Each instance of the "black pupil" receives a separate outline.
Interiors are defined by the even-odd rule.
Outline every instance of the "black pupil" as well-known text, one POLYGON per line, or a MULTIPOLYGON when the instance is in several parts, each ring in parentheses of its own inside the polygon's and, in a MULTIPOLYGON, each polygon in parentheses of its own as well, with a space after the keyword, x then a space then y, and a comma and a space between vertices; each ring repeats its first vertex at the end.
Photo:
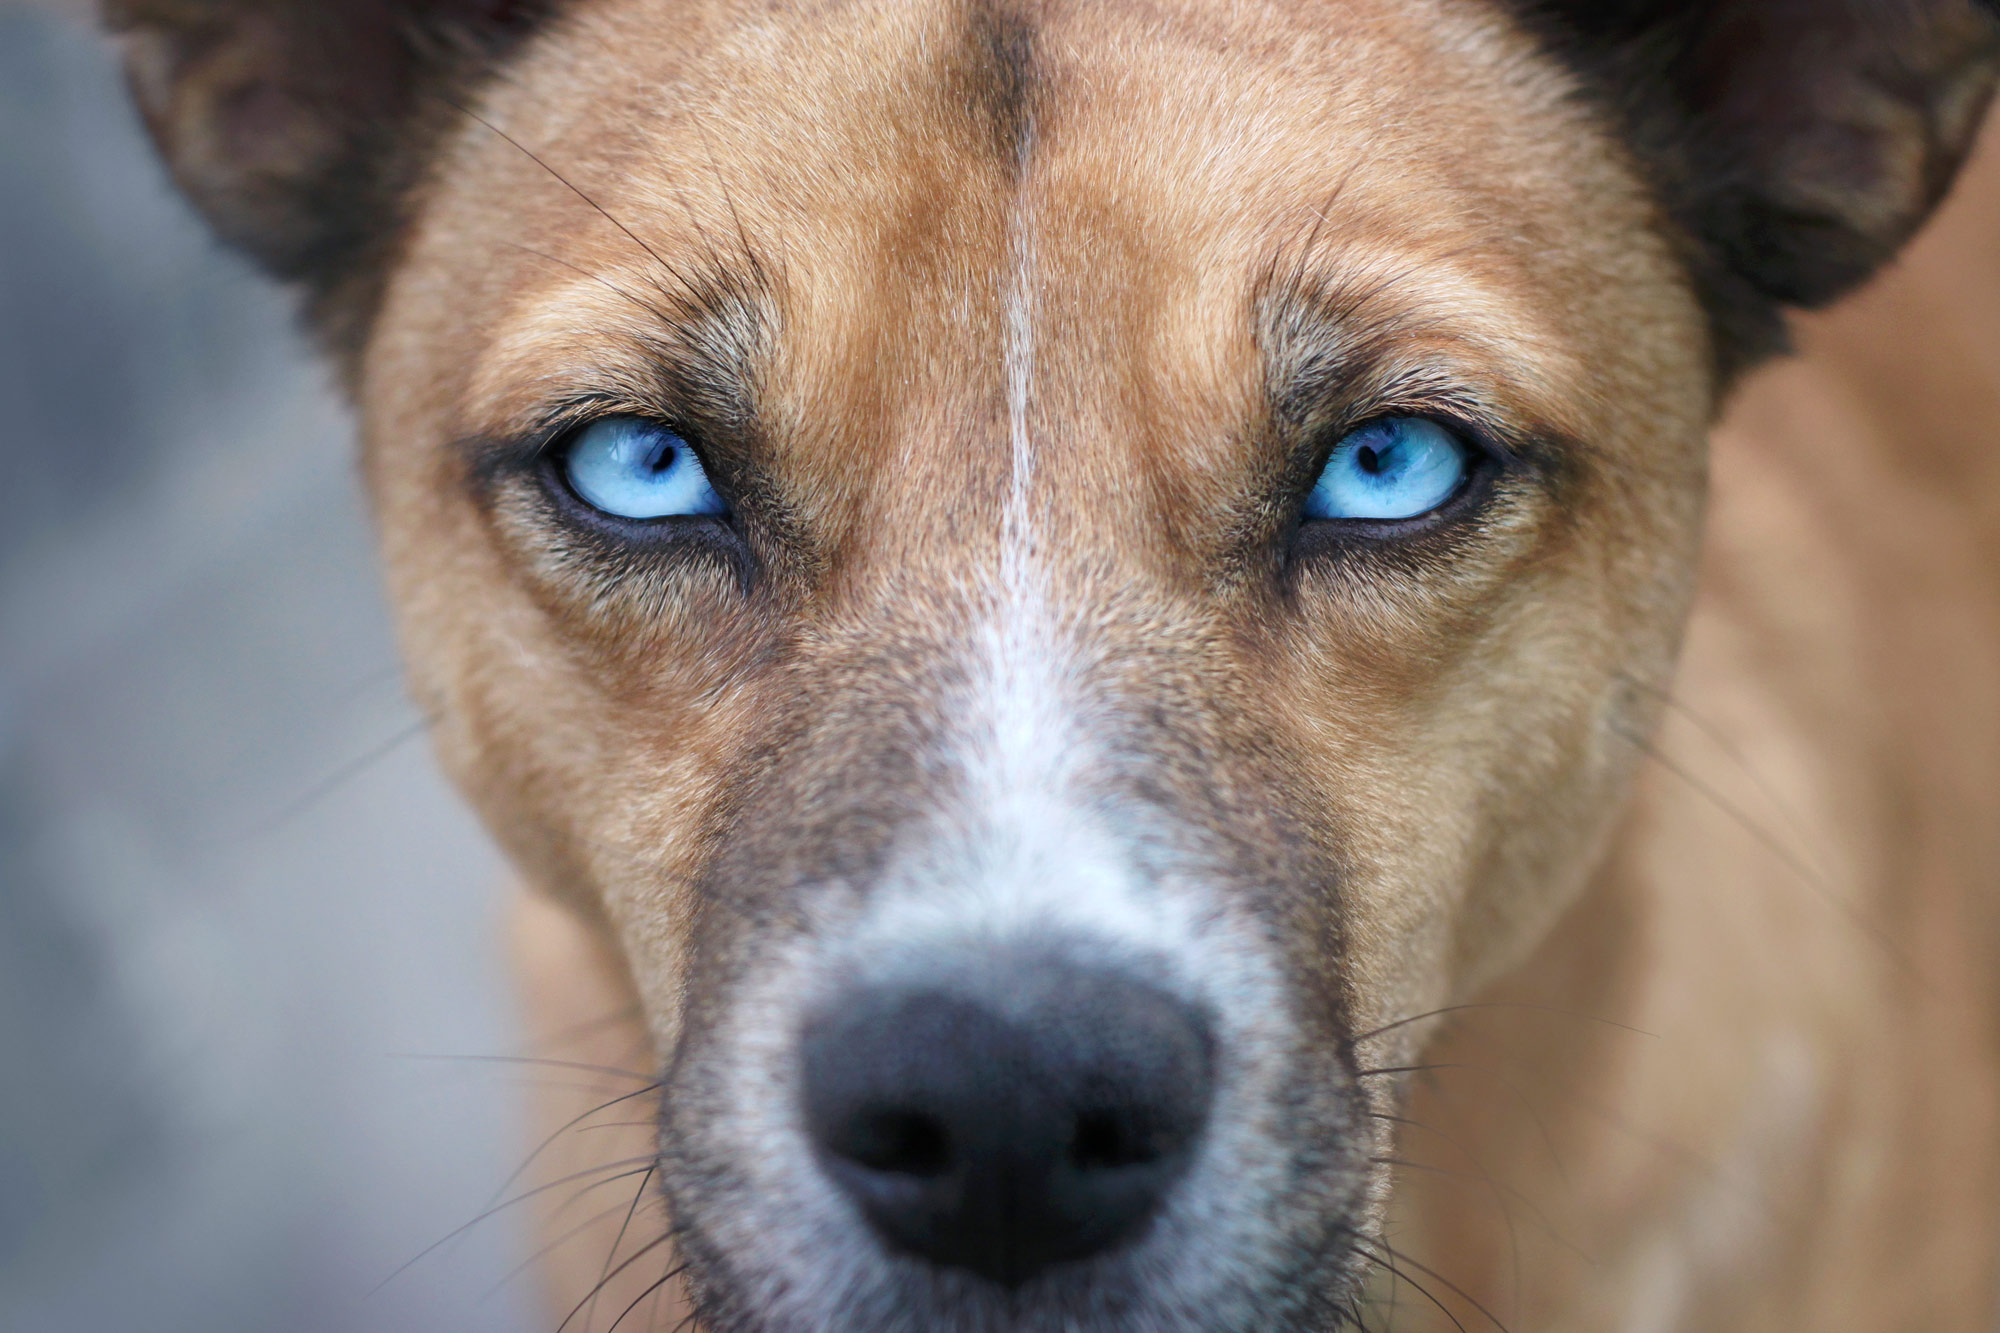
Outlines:
POLYGON ((674 442, 669 439, 662 439, 656 446, 654 451, 649 457, 646 464, 647 470, 656 475, 669 469, 675 460, 676 452, 674 442))
POLYGON ((1382 470, 1382 459, 1380 454, 1374 447, 1363 445, 1357 451, 1357 460, 1363 471, 1372 475, 1377 474, 1382 470))

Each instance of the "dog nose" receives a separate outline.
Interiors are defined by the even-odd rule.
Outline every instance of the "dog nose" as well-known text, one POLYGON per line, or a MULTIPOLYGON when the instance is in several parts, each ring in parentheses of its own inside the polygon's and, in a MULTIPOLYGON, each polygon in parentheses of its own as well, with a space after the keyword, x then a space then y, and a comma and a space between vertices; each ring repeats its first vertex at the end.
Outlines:
POLYGON ((1187 1168, 1208 1117, 1213 1083, 1212 1035, 1202 1013, 1154 986, 1111 972, 1052 960, 988 969, 984 983, 864 989, 825 1008, 805 1026, 802 1049, 804 1117, 822 1167, 891 1246, 940 1265, 965 1269, 1016 1287, 1049 1267, 1107 1252, 1140 1232, 1187 1168))

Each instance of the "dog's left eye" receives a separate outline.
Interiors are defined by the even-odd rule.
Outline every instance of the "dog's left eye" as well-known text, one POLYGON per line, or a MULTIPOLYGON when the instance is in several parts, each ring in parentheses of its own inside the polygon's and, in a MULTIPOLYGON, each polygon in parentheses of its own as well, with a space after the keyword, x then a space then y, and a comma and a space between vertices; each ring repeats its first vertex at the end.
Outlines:
POLYGON ((662 424, 629 415, 602 418, 580 429, 560 458, 563 476, 576 495, 593 508, 618 518, 645 520, 677 516, 720 515, 728 508, 710 481, 699 458, 685 440, 662 424))
POLYGON ((1305 502, 1304 516, 1308 519, 1395 520, 1420 517, 1439 508, 1460 490, 1473 469, 1473 449, 1442 425, 1418 417, 1387 417, 1363 426, 1338 441, 1305 502))

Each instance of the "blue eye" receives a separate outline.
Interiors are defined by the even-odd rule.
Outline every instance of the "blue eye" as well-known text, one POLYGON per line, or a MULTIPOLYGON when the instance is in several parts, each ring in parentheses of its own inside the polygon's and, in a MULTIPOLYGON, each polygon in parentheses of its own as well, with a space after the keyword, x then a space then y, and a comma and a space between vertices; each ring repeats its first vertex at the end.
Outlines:
POLYGON ((1437 509, 1457 492, 1472 469, 1473 451, 1448 429, 1420 417, 1393 417, 1375 421, 1352 432, 1335 446, 1305 503, 1306 519, 1394 520, 1418 517, 1437 509))
POLYGON ((700 461, 686 441, 662 425, 632 416, 614 416, 593 421, 577 434, 561 460, 566 480, 575 493, 589 505, 609 515, 636 520, 726 513, 726 505, 711 484, 700 461))

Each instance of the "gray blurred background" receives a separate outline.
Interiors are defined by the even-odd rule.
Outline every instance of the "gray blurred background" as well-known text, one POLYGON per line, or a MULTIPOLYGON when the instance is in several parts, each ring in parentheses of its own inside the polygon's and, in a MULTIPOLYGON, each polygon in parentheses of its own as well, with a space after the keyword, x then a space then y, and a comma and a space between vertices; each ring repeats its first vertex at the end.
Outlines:
POLYGON ((165 184, 127 107, 107 50, 77 13, 0 0, 0 727, 0 1330, 12 1333, 515 1330, 541 1326, 525 1279, 505 1280, 524 1251, 511 1214, 480 1225, 372 1291, 402 1264, 480 1212, 521 1157, 516 1067, 470 1059, 513 1049, 498 927, 501 871, 479 831, 438 777, 398 680, 342 411, 294 330, 285 300, 212 244, 165 184))

